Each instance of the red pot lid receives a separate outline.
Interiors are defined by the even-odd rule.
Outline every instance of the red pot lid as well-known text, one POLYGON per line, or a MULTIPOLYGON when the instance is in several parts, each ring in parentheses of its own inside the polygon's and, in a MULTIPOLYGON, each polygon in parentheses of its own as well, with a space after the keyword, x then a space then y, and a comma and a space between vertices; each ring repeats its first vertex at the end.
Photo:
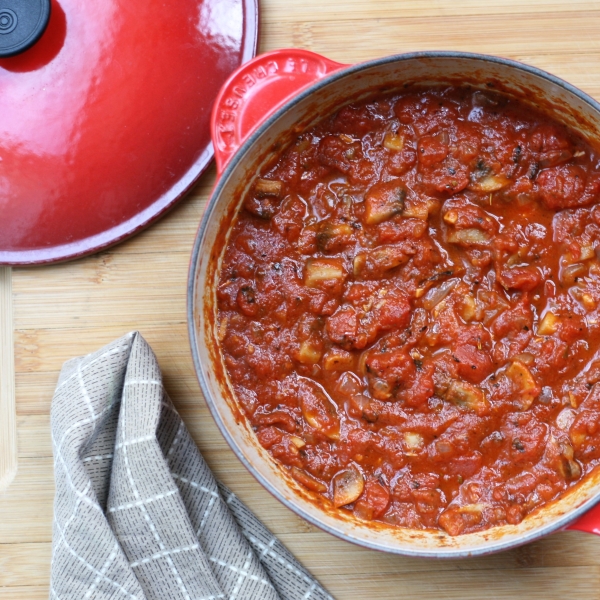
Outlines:
MULTIPOLYGON (((167 210, 190 189, 213 157, 209 128, 211 108, 220 88, 232 71, 255 54, 257 35, 257 0, 172 0, 168 3, 139 0, 52 0, 49 24, 37 42, 20 54, 0 59, 0 264, 33 264, 65 260, 94 252, 139 231, 167 210)), ((14 23, 25 0, 0 0, 0 50, 8 35, 14 35, 14 23)), ((28 45, 37 34, 29 32, 28 45)))

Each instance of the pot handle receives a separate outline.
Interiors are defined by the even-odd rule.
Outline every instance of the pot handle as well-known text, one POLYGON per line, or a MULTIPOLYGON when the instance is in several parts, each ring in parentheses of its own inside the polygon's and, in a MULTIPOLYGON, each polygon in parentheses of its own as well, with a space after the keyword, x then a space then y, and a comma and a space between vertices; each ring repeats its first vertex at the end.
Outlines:
POLYGON ((236 70, 222 87, 213 107, 211 122, 211 132, 217 167, 218 177, 222 173, 232 156, 255 129, 287 101, 298 94, 300 90, 327 76, 331 73, 347 66, 330 60, 318 54, 303 49, 280 49, 260 55, 246 63, 236 70))
POLYGON ((600 535, 600 503, 597 504, 575 521, 564 528, 566 530, 576 530, 600 535))

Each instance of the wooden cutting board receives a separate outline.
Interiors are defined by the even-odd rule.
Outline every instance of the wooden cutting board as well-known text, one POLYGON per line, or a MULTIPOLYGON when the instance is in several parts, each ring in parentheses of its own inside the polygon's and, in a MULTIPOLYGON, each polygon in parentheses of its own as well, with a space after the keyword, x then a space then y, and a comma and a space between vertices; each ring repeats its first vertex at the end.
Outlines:
MULTIPOLYGON (((157 225, 136 238, 100 255, 61 266, 13 270, 18 450, 19 466, 16 478, 6 492, 0 494, 0 600, 35 600, 48 598, 53 489, 49 407, 59 370, 65 360, 94 350, 131 329, 140 330, 157 353, 170 394, 215 474, 238 493, 338 600, 357 599, 465 600, 522 598, 595 600, 600 597, 600 538, 577 532, 560 533, 513 551, 477 559, 440 562, 391 556, 365 550, 320 532, 283 507, 252 479, 227 447, 207 411, 194 374, 186 332, 185 297, 188 259, 199 220, 214 179, 214 172, 208 172, 192 195, 157 225)), ((263 0, 261 51, 293 46, 320 52, 335 60, 350 63, 399 52, 430 49, 452 49, 495 54, 527 62, 553 72, 600 99, 600 2, 551 0, 332 0, 263 0)))
POLYGON ((13 314, 12 284, 11 269, 6 267, 0 267, 0 492, 4 491, 12 481, 17 471, 16 407, 15 400, 15 373, 14 369, 13 314))

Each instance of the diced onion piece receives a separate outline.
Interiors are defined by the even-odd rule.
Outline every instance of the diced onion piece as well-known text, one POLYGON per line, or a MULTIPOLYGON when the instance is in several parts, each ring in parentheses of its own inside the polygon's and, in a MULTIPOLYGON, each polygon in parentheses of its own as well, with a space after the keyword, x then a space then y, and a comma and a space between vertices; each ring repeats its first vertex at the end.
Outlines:
POLYGON ((443 217, 444 222, 448 223, 449 224, 454 225, 456 224, 458 220, 458 216, 459 216, 457 212, 453 210, 450 210, 445 213, 443 217))
POLYGON ((348 397, 355 395, 361 392, 363 388, 362 382, 356 374, 352 372, 346 372, 339 379, 336 386, 336 392, 348 397))
POLYGON ((355 409, 359 411, 364 411, 370 407, 372 401, 370 397, 360 393, 351 397, 350 401, 355 409))
POLYGON ((587 266, 582 263, 577 263, 566 266, 560 269, 560 280, 563 285, 572 285, 580 277, 584 276, 587 270, 587 266))
POLYGON ((373 225, 378 224, 394 216, 403 212, 405 207, 405 199, 406 193, 404 189, 398 185, 396 188, 376 186, 367 193, 365 199, 365 212, 364 217, 366 225, 373 225))
POLYGON ((585 245, 581 247, 580 252, 580 260, 584 260, 583 261, 591 259, 595 257, 595 251, 593 246, 589 245, 585 245))
POLYGON ((589 269, 589 274, 597 277, 600 276, 600 263, 596 260, 590 264, 589 269))
POLYGON ((261 179, 257 179, 254 188, 256 194, 260 197, 269 196, 280 197, 282 191, 283 185, 281 181, 275 180, 261 179))
POLYGON ((556 423, 557 427, 565 431, 569 430, 575 419, 576 415, 575 411, 571 408, 565 408, 557 415, 556 419, 556 423))
POLYGON ((311 144, 311 138, 309 137, 302 137, 297 143, 295 147, 295 151, 299 153, 301 153, 308 149, 311 144))
POLYGON ((350 135, 344 134, 340 134, 339 137, 342 141, 348 144, 352 144, 354 141, 354 140, 350 135))
POLYGON ((572 158, 572 153, 568 150, 565 149, 561 150, 553 150, 546 152, 542 153, 538 161, 539 168, 543 169, 556 166, 565 162, 572 158))
POLYGON ((350 504, 359 498, 363 492, 364 488, 364 480, 362 475, 356 468, 352 468, 339 472, 333 479, 333 502, 336 507, 341 507, 350 504))
POLYGON ((537 385, 533 376, 527 367, 522 363, 518 361, 513 361, 507 369, 506 372, 507 377, 511 380, 520 392, 518 403, 520 409, 525 410, 530 407, 533 401, 540 393, 540 389, 537 385))
POLYGON ((369 521, 373 520, 374 512, 371 506, 365 501, 360 501, 355 504, 353 509, 353 513, 357 518, 369 521))
POLYGON ((429 202, 421 200, 416 200, 414 201, 407 201, 404 209, 402 213, 403 217, 411 218, 415 218, 423 220, 427 220, 429 215, 430 206, 429 202))
POLYGON ((488 246, 490 242, 490 238, 488 234, 480 229, 472 228, 453 231, 448 235, 448 242, 464 246, 488 246))
POLYGON ((584 307, 587 311, 591 311, 596 309, 597 305, 597 304, 594 298, 591 294, 587 293, 583 293, 581 297, 581 300, 584 307))
POLYGON ((401 151, 404 146, 404 137, 398 133, 392 132, 386 132, 383 142, 383 146, 389 150, 394 151, 401 151))
POLYGON ((446 399, 450 402, 462 408, 476 412, 480 416, 486 413, 489 408, 489 404, 482 390, 466 382, 454 380, 449 386, 445 394, 446 399))
POLYGON ((352 368, 354 362, 354 358, 353 354, 340 348, 332 348, 323 356, 323 368, 327 371, 346 371, 352 368))
POLYGON ((439 440, 435 442, 435 447, 436 451, 440 456, 444 457, 448 457, 454 452, 454 447, 452 443, 446 440, 439 440))
POLYGON ((475 318, 477 312, 477 308, 475 300, 470 294, 463 296, 462 303, 462 308, 461 315, 463 319, 467 322, 469 322, 475 318))
POLYGON ((311 490, 319 493, 323 493, 327 491, 327 487, 325 484, 306 472, 296 467, 292 467, 290 471, 293 478, 307 488, 311 490))
POLYGON ((576 432, 571 432, 570 437, 574 447, 577 449, 581 448, 581 447, 587 438, 587 432, 583 431, 574 431, 576 432))
POLYGON ((568 393, 569 401, 570 403, 573 408, 577 408, 578 406, 578 401, 575 395, 570 391, 568 393))
POLYGON ((314 364, 318 363, 321 358, 322 353, 319 347, 309 340, 306 340, 301 343, 297 356, 298 361, 304 364, 314 364))
POLYGON ((223 342, 226 336, 228 323, 228 318, 226 315, 219 324, 218 333, 218 338, 220 342, 223 342))
POLYGON ((428 291, 423 301, 423 307, 427 310, 431 310, 447 297, 450 292, 455 288, 459 281, 459 278, 453 278, 444 282, 438 286, 428 291))
POLYGON ((461 506, 457 509, 457 512, 463 514, 467 514, 480 515, 486 507, 490 505, 483 503, 474 503, 472 504, 468 504, 461 506))
POLYGON ((305 440, 297 436, 292 436, 291 435, 290 440, 298 449, 303 448, 306 444, 305 440))
POLYGON ((560 319, 552 312, 548 311, 543 318, 538 327, 537 334, 541 336, 545 336, 554 334, 558 329, 560 323, 560 319))
POLYGON ((472 183, 470 187, 474 190, 487 193, 491 193, 499 190, 510 184, 511 180, 501 174, 496 175, 489 175, 472 183))
POLYGON ((353 272, 356 277, 360 276, 361 272, 365 270, 367 263, 367 256, 368 256, 367 252, 363 252, 356 255, 353 261, 353 272))
POLYGON ((418 455, 416 451, 422 449, 424 444, 424 439, 422 435, 418 433, 414 432, 405 432, 404 435, 404 444, 407 450, 406 454, 409 456, 414 456, 418 455))
POLYGON ((308 287, 316 287, 320 284, 326 281, 336 280, 341 281, 345 278, 345 272, 341 260, 334 258, 331 259, 321 258, 309 259, 306 264, 304 279, 304 284, 308 287))
POLYGON ((466 525, 462 515, 454 508, 450 508, 441 513, 438 519, 439 524, 449 535, 454 536, 459 535, 464 529, 466 525))
POLYGON ((534 364, 535 360, 535 356, 532 354, 527 352, 523 352, 513 357, 513 360, 518 361, 523 364, 527 366, 530 366, 534 364))

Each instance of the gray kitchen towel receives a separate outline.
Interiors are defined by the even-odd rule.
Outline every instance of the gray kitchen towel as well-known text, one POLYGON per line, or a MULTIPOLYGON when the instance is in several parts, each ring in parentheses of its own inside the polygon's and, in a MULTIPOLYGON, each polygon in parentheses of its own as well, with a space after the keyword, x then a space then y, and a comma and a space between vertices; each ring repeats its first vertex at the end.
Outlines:
POLYGON ((314 600, 332 598, 230 490, 217 483, 164 390, 160 370, 152 350, 138 332, 131 333, 91 355, 66 362, 61 373, 50 411, 55 463, 56 492, 54 510, 51 600, 111 599, 164 600, 314 600))

